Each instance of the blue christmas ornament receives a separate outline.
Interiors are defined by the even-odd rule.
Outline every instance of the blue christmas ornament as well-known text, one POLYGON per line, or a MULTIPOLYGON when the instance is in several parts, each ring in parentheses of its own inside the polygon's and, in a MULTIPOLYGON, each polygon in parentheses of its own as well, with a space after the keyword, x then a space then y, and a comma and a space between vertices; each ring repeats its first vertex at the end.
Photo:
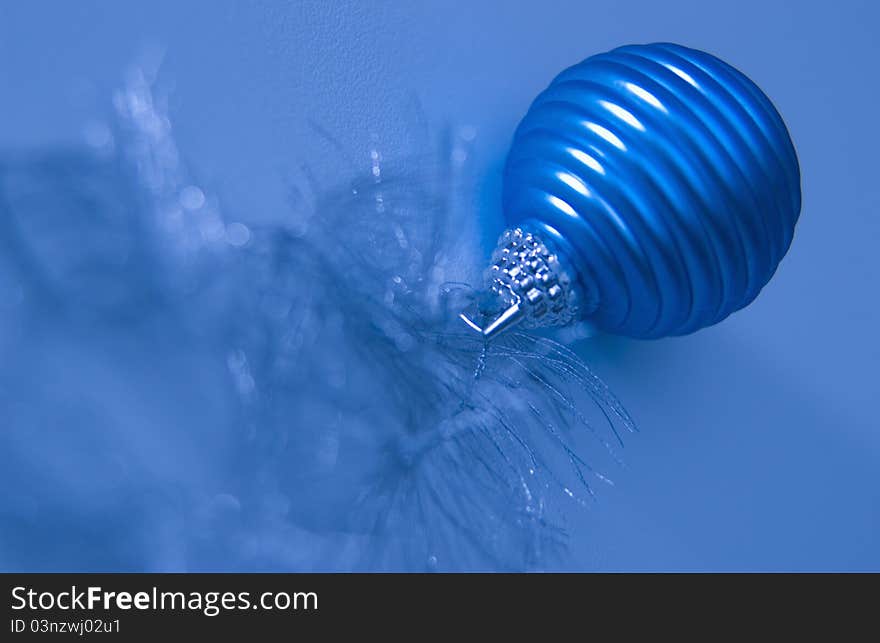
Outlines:
POLYGON ((672 44, 626 46, 592 57, 562 72, 536 99, 515 133, 504 173, 503 210, 510 229, 502 235, 486 277, 494 301, 462 319, 488 337, 518 323, 527 327, 558 325, 586 319, 605 332, 643 338, 685 334, 716 323, 750 303, 769 280, 790 245, 801 204, 799 165, 784 122, 766 95, 742 73, 707 53, 672 44))

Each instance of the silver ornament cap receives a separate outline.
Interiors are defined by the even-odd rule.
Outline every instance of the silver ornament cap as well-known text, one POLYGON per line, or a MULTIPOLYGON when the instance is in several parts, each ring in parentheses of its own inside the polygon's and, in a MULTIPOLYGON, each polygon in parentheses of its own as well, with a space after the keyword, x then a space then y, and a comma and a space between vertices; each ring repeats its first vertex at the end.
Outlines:
POLYGON ((489 338, 517 325, 526 328, 561 326, 571 323, 578 317, 579 294, 575 278, 556 252, 537 235, 519 228, 504 231, 491 257, 491 264, 483 277, 488 297, 475 303, 473 308, 460 314, 460 318, 472 329, 489 338))

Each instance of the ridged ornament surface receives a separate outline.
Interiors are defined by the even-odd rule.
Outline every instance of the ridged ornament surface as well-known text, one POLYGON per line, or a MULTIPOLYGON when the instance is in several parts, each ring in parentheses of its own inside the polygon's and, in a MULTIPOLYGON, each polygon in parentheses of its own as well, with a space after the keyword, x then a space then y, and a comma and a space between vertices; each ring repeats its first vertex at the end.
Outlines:
POLYGON ((583 309, 584 316, 605 332, 645 338, 685 334, 715 323, 751 302, 771 277, 790 245, 801 205, 800 174, 795 150, 783 121, 766 95, 742 73, 709 54, 670 43, 622 47, 590 58, 562 72, 534 102, 516 132, 504 173, 504 209, 508 224, 532 230, 559 247, 568 260, 591 304, 583 309))

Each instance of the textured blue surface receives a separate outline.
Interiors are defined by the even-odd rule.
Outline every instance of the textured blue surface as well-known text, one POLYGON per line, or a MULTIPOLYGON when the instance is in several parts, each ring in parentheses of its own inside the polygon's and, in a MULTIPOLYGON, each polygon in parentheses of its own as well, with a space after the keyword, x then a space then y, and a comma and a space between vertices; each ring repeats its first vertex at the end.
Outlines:
POLYGON ((504 182, 504 212, 510 224, 531 227, 555 239, 565 239, 571 261, 593 306, 583 311, 602 331, 645 338, 685 334, 715 323, 751 302, 772 276, 789 247, 800 210, 800 177, 796 154, 783 121, 767 97, 746 76, 709 54, 675 44, 624 46, 566 69, 538 96, 518 128, 507 161, 504 182))
MULTIPOLYGON (((101 2, 64 2, 0 2, 0 82, 7 93, 0 124, 4 163, 19 149, 47 159, 52 150, 82 144, 83 127, 104 116, 129 64, 138 62, 145 44, 163 47, 159 84, 169 89, 175 136, 203 183, 218 191, 228 214, 245 222, 278 221, 290 216, 290 177, 304 164, 369 173, 371 144, 388 156, 409 152, 413 126, 470 125, 477 133, 472 157, 485 187, 473 203, 495 238, 500 227, 501 172, 513 132, 531 102, 559 69, 623 43, 671 40, 711 52, 743 70, 774 100, 795 139, 803 177, 804 210, 790 251, 758 299, 723 322, 692 335, 644 342, 605 335, 575 346, 640 421, 641 434, 626 441, 625 468, 568 527, 577 558, 567 569, 634 570, 880 570, 880 424, 877 417, 880 310, 877 241, 880 237, 880 182, 876 181, 879 91, 874 62, 880 58, 880 4, 863 0, 798 4, 776 0, 711 3, 695 0, 595 2, 579 0, 450 3, 430 0, 418 3, 308 0, 101 2), (315 121, 341 143, 333 148, 309 126, 315 121), (425 114, 422 122, 410 107, 413 95, 425 114)), ((226 364, 212 362, 196 336, 170 334, 157 327, 150 341, 119 332, 70 332, 67 318, 47 313, 41 322, 57 339, 25 343, 14 330, 22 305, 7 251, 0 253, 0 355, 7 380, 0 384, 0 432, 26 459, 6 448, 0 475, 6 492, 0 507, 0 562, 4 569, 179 569, 183 563, 173 545, 188 526, 165 501, 206 477, 223 482, 237 473, 226 461, 230 397, 220 377, 226 364), (140 454, 132 468, 109 454, 125 447, 140 454), (157 489, 150 497, 132 493, 138 483, 157 489), (156 555, 149 566, 138 555, 145 549, 156 555)), ((220 552, 201 546, 204 569, 229 563, 220 552)), ((220 501, 212 533, 223 532, 229 504, 220 501)), ((104 296, 72 281, 76 292, 103 306, 104 296)))

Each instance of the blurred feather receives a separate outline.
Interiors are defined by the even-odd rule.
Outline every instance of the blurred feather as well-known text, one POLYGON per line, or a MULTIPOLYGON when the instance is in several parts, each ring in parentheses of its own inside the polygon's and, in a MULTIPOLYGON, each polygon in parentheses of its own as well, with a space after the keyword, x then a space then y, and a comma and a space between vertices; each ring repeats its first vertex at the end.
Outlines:
POLYGON ((542 569, 566 552, 566 515, 586 503, 616 457, 620 430, 631 430, 634 423, 600 379, 570 351, 546 337, 514 333, 487 344, 461 326, 456 313, 470 301, 480 257, 476 219, 467 200, 467 148, 474 134, 450 131, 435 154, 389 163, 378 145, 370 151, 364 179, 327 187, 303 172, 313 194, 296 202, 282 224, 252 229, 221 214, 218 200, 190 177, 174 142, 170 121, 144 74, 133 73, 115 101, 119 120, 97 148, 5 158, 0 166, 0 213, 4 244, 5 360, 0 370, 0 403, 6 422, 0 441, 12 464, 0 476, 7 488, 28 489, 0 503, 4 568, 91 569, 383 570, 542 569), (74 538, 90 553, 58 546, 74 538), (46 537, 26 542, 35 530, 46 537))

